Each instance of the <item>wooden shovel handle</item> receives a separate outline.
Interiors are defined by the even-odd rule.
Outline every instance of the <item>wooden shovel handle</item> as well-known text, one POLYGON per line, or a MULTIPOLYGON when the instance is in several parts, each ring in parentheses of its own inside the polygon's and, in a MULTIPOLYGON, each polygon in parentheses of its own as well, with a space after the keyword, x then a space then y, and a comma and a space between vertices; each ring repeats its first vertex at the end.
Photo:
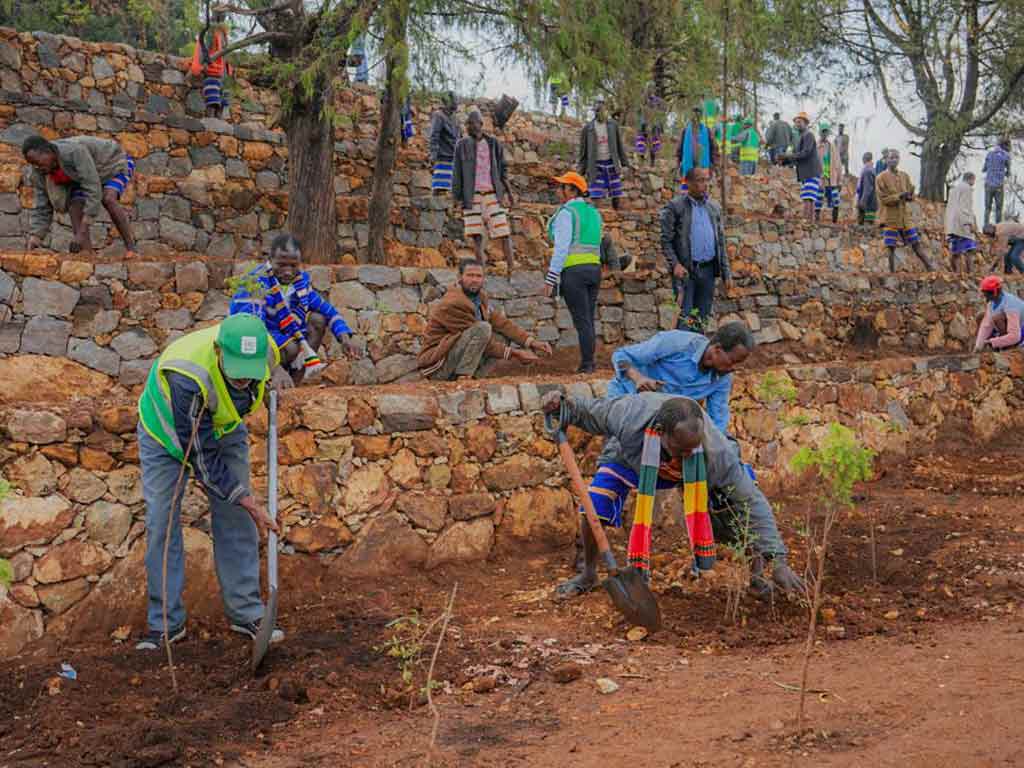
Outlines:
POLYGON ((603 526, 598 517, 586 485, 583 480, 572 448, 567 439, 559 441, 559 452, 566 470, 569 475, 576 494, 580 497, 590 529, 598 546, 599 553, 604 557, 611 550, 603 526))

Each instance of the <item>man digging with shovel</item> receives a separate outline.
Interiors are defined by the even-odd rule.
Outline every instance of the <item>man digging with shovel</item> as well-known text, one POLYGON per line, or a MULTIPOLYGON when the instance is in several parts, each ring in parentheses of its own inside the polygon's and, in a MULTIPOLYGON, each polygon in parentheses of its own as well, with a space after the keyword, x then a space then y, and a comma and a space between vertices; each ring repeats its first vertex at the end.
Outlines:
MULTIPOLYGON (((148 586, 147 633, 136 646, 136 650, 154 650, 185 637, 185 610, 181 598, 184 585, 184 546, 180 519, 181 503, 190 467, 204 488, 210 504, 215 564, 225 610, 232 630, 255 639, 266 611, 260 595, 259 535, 278 527, 252 493, 250 485, 248 432, 242 418, 261 407, 271 368, 279 362, 279 353, 259 318, 246 313, 228 317, 217 325, 188 334, 170 344, 152 367, 139 403, 138 443, 146 510, 147 549, 145 559, 148 586)), ((285 635, 274 626, 270 642, 281 642, 285 635)))
MULTIPOLYGON (((802 593, 805 584, 786 562, 787 550, 779 533, 770 504, 741 463, 737 448, 716 428, 696 400, 658 393, 644 393, 603 400, 566 398, 559 392, 550 392, 542 399, 542 408, 549 416, 557 414, 562 431, 570 425, 607 438, 588 495, 602 524, 621 527, 624 502, 632 488, 639 491, 629 546, 629 564, 650 579, 650 537, 655 489, 682 487, 687 528, 693 552, 695 572, 712 569, 715 559, 715 539, 725 542, 736 540, 749 515, 749 529, 752 539, 751 588, 760 596, 769 596, 777 586, 787 592, 802 593), (709 493, 724 509, 709 509, 709 493)), ((598 547, 593 534, 586 524, 582 525, 585 559, 582 572, 557 587, 557 596, 568 599, 590 591, 597 583, 598 547)))

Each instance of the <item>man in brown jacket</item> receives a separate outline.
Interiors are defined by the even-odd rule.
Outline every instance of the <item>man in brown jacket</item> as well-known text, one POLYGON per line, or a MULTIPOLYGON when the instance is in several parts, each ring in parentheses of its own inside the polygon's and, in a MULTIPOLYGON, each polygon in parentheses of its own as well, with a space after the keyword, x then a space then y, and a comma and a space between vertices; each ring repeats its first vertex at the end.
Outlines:
POLYGON ((902 240, 903 245, 909 245, 928 271, 933 271, 932 266, 922 250, 919 231, 912 225, 907 204, 914 199, 914 187, 907 173, 898 169, 900 156, 898 150, 890 149, 885 157, 887 169, 878 175, 876 181, 876 191, 880 206, 879 222, 883 233, 884 244, 888 250, 890 271, 895 272, 895 250, 902 240))
POLYGON ((508 319, 502 312, 492 309, 482 288, 484 281, 484 267, 477 259, 466 259, 459 263, 459 279, 431 309, 422 350, 417 358, 423 377, 441 381, 484 376, 498 359, 515 359, 524 364, 535 362, 539 359, 533 350, 549 357, 552 352, 550 345, 537 339, 508 319))

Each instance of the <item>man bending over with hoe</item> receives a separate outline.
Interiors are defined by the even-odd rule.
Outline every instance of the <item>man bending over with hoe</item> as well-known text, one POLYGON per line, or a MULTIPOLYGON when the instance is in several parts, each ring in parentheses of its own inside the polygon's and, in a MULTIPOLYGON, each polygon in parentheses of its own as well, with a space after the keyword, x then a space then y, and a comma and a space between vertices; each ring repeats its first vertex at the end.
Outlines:
MULTIPOLYGON (((695 560, 694 572, 712 569, 714 563, 716 539, 725 543, 749 541, 753 556, 751 563, 751 589, 761 596, 771 595, 775 587, 800 594, 805 584, 786 562, 787 551, 778 530, 771 507, 739 457, 737 447, 718 430, 694 399, 657 393, 644 393, 603 400, 566 398, 560 392, 550 392, 541 403, 545 414, 557 414, 562 430, 571 425, 607 438, 588 492, 602 524, 621 528, 623 507, 631 489, 637 489, 638 496, 629 546, 629 565, 649 574, 653 503, 656 489, 682 488, 686 524, 695 560)), ((588 592, 597 584, 598 549, 588 525, 582 524, 585 560, 581 573, 556 588, 560 598, 570 598, 588 592)))
POLYGON ((262 320, 281 353, 281 364, 291 367, 291 382, 286 375, 281 380, 285 387, 297 385, 326 367, 318 352, 328 327, 350 358, 358 357, 360 352, 351 340, 352 332, 336 308, 312 287, 310 274, 302 269, 302 257, 300 242, 289 234, 280 234, 271 244, 269 261, 252 270, 246 277, 248 283, 237 290, 231 302, 230 314, 254 314, 262 320))

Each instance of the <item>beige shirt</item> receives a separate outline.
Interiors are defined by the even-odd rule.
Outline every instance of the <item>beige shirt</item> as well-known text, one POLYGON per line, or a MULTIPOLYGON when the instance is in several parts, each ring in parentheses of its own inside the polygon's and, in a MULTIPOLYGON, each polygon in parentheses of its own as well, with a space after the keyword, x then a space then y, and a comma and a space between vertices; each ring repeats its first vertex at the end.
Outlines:
POLYGON ((900 198, 902 194, 914 191, 914 187, 908 174, 898 169, 895 173, 887 169, 878 175, 876 181, 876 190, 880 206, 879 226, 897 229, 910 229, 913 225, 910 220, 907 202, 900 198))
POLYGON ((595 127, 597 147, 597 159, 600 161, 607 161, 611 159, 608 134, 608 127, 607 122, 601 122, 595 121, 595 127))
POLYGON ((995 224, 996 238, 994 245, 995 253, 1000 254, 1005 254, 1009 247, 1009 239, 1024 239, 1024 223, 1020 223, 1009 221, 1006 221, 995 224))
POLYGON ((947 235, 954 235, 966 238, 975 238, 977 229, 976 220, 973 205, 973 187, 961 179, 950 192, 946 207, 945 220, 945 230, 947 235))

